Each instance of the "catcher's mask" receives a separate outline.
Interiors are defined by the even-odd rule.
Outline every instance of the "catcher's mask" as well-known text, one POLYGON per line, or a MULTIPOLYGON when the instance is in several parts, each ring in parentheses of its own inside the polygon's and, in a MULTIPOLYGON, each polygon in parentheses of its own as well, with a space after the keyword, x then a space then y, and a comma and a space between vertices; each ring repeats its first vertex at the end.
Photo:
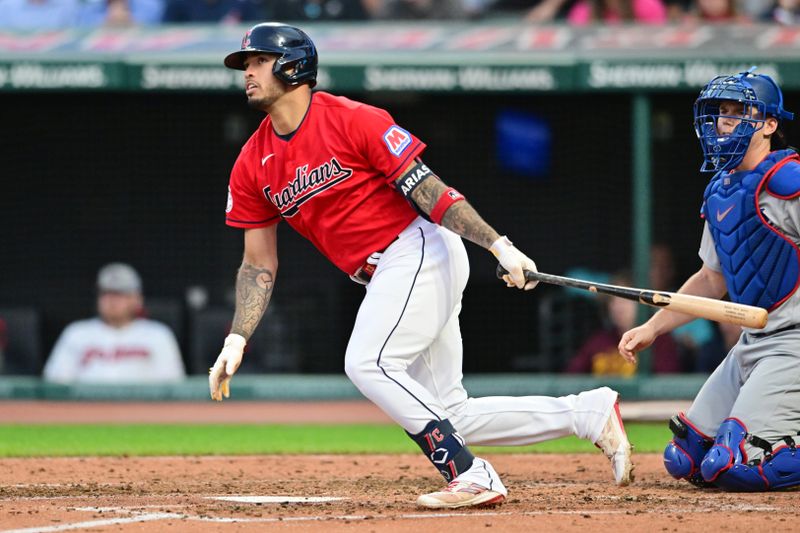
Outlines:
POLYGON ((224 60, 225 67, 240 70, 245 70, 244 61, 248 53, 259 52, 274 54, 279 56, 274 65, 273 72, 276 77, 285 83, 292 86, 307 83, 313 88, 316 84, 318 56, 314 43, 302 30, 285 24, 274 22, 268 22, 255 25, 247 31, 242 41, 240 50, 227 55, 224 60))
POLYGON ((765 74, 752 74, 756 67, 749 70, 732 76, 718 76, 711 80, 701 91, 694 105, 694 125, 704 156, 704 161, 700 171, 705 172, 713 172, 734 169, 740 164, 748 148, 753 134, 762 128, 767 117, 773 117, 780 120, 793 120, 794 114, 784 109, 782 92, 773 79, 765 74), (720 115, 720 105, 721 101, 732 101, 741 103, 743 107, 741 116, 720 115), (730 134, 721 135, 718 131, 719 118, 729 117, 740 121, 730 134))

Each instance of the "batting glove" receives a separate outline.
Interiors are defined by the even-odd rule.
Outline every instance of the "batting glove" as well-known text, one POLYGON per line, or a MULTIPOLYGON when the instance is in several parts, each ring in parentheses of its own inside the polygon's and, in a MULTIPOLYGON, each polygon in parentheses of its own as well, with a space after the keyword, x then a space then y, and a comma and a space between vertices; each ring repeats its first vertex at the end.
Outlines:
POLYGON ((500 264, 508 273, 502 277, 509 287, 516 287, 521 289, 530 290, 534 288, 538 283, 537 281, 526 281, 524 271, 538 272, 536 264, 529 258, 515 247, 506 236, 502 236, 493 243, 489 249, 495 256, 500 264))
POLYGON ((230 398, 230 390, 229 386, 232 375, 236 372, 241 363, 246 342, 245 338, 237 334, 230 334, 225 338, 224 346, 215 363, 209 370, 209 383, 211 398, 217 401, 221 401, 225 398, 230 398))

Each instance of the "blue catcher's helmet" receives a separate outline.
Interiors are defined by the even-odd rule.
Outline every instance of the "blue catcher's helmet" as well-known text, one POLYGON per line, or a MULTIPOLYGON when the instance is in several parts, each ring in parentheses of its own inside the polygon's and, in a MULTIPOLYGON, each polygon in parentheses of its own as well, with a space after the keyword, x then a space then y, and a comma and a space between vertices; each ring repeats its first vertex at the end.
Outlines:
POLYGON ((244 61, 248 53, 257 52, 275 54, 279 56, 274 65, 273 72, 276 77, 289 85, 295 86, 306 82, 313 88, 316 84, 318 55, 314 44, 307 34, 297 28, 281 23, 269 22, 255 25, 247 31, 242 41, 240 50, 227 55, 224 60, 224 65, 232 69, 245 70, 244 61))
POLYGON ((752 135, 763 127, 765 119, 770 116, 780 120, 793 120, 794 114, 784 109, 782 92, 773 79, 766 75, 753 73, 755 66, 749 70, 732 76, 718 76, 711 80, 702 90, 694 105, 694 125, 704 156, 704 162, 701 168, 701 172, 713 172, 734 169, 740 164, 748 148, 752 135), (741 121, 730 134, 720 135, 717 126, 720 115, 720 101, 733 101, 742 103, 744 107, 742 116, 730 117, 741 121))

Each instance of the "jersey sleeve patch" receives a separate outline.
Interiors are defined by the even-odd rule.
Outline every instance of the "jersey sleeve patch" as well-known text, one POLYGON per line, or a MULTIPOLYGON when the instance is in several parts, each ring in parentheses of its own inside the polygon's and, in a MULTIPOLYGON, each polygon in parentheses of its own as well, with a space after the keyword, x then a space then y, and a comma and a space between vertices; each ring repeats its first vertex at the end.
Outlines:
POLYGON ((396 157, 400 157, 403 153, 412 143, 412 138, 410 133, 404 129, 396 125, 392 125, 383 135, 383 140, 391 153, 396 157))

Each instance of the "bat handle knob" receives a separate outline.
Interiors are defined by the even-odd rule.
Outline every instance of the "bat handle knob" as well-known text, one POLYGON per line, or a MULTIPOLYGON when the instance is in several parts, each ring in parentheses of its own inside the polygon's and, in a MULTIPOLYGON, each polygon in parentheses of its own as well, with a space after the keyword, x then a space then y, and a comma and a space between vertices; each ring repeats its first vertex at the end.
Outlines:
POLYGON ((509 273, 501 264, 498 264, 496 270, 496 275, 498 279, 502 279, 503 277, 509 273))
MULTIPOLYGON (((498 264, 496 271, 496 275, 498 279, 503 279, 503 276, 510 274, 501 264, 498 264)), ((528 270, 524 270, 523 272, 527 281, 538 281, 538 279, 535 274, 535 273, 528 270)))

